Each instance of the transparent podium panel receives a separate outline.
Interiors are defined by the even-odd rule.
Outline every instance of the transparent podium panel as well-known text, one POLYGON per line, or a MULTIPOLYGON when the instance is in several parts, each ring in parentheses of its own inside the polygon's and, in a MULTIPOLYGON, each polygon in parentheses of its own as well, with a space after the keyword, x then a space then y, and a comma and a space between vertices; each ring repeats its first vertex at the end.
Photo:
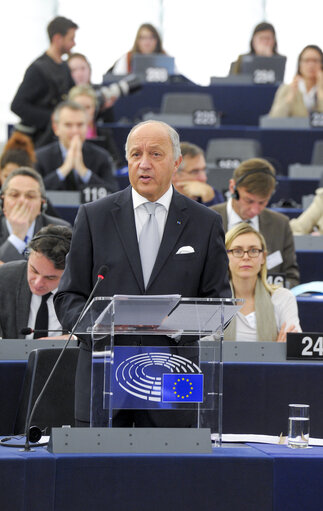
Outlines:
POLYGON ((91 427, 108 427, 119 426, 124 418, 136 425, 137 420, 167 427, 208 427, 221 438, 222 430, 222 386, 223 376, 222 353, 223 331, 242 305, 242 300, 206 298, 182 298, 178 295, 139 295, 116 295, 112 297, 96 297, 85 312, 76 333, 92 336, 91 427))
POLYGON ((92 427, 112 426, 124 410, 128 410, 126 417, 137 419, 139 411, 151 415, 157 426, 164 421, 164 416, 159 421, 159 413, 166 410, 171 412, 167 417, 169 426, 174 428, 177 423, 184 427, 208 427, 215 433, 219 431, 219 411, 221 391, 220 384, 220 361, 221 341, 200 340, 189 345, 171 346, 114 346, 113 354, 109 345, 100 351, 93 351, 91 421, 92 427), (130 412, 136 411, 136 415, 130 412))

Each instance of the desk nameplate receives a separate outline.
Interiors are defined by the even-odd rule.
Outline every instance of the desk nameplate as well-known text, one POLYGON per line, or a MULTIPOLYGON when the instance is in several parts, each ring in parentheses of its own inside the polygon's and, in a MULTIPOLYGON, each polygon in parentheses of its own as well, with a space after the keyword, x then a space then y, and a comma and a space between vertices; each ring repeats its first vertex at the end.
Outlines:
POLYGON ((288 361, 290 359, 313 360, 323 360, 323 333, 313 332, 304 332, 300 333, 287 333, 287 353, 286 357, 288 361))

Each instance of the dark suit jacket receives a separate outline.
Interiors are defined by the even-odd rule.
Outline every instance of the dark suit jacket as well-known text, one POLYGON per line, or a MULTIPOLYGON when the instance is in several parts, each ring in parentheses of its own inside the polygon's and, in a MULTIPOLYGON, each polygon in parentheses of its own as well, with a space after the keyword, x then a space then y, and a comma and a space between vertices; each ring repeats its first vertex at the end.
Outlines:
MULTIPOLYGON (((265 208, 259 216, 259 230, 264 237, 267 245, 268 255, 278 250, 281 252, 283 262, 269 270, 272 272, 281 273, 286 273, 286 279, 291 287, 298 285, 300 277, 295 251, 293 235, 290 226, 288 217, 280 213, 265 208)), ((211 208, 220 213, 222 217, 225 233, 228 228, 227 203, 215 205, 211 208)))
POLYGON ((80 190, 88 186, 104 186, 110 192, 114 192, 118 190, 118 185, 113 175, 114 167, 113 161, 109 153, 105 150, 89 142, 85 141, 82 148, 83 158, 84 163, 87 168, 92 171, 92 175, 88 183, 84 184, 80 178, 75 178, 71 172, 62 182, 58 177, 56 171, 64 162, 58 140, 37 150, 36 155, 37 160, 36 165, 36 169, 42 176, 47 190, 80 190))
POLYGON ((14 261, 0 266, 0 335, 4 338, 12 339, 19 338, 25 338, 20 334, 20 330, 28 325, 31 298, 31 294, 27 280, 27 261, 14 261))
MULTIPOLYGON (((127 189, 93 203, 80 207, 75 224, 71 247, 66 266, 55 300, 55 307, 59 320, 64 327, 71 328, 76 320, 97 279, 97 273, 101 265, 107 265, 108 271, 107 276, 98 288, 97 295, 110 296, 117 294, 141 295, 146 294, 179 294, 185 297, 232 297, 228 279, 228 261, 224 243, 224 235, 220 216, 204 206, 197 203, 174 191, 158 255, 146 291, 144 285, 132 201, 131 186, 127 189), (179 248, 190 245, 196 252, 183 255, 176 254, 179 248)), ((82 343, 76 385, 76 417, 81 420, 88 420, 91 360, 91 346, 82 343)))
MULTIPOLYGON (((23 255, 18 252, 14 246, 7 239, 9 235, 4 215, 0 215, 0 261, 7 262, 15 260, 21 260, 25 259, 23 255)), ((70 224, 64 220, 56 217, 49 216, 45 214, 41 213, 36 218, 34 233, 35 235, 41 228, 50 224, 55 225, 61 225, 70 227, 70 224)))

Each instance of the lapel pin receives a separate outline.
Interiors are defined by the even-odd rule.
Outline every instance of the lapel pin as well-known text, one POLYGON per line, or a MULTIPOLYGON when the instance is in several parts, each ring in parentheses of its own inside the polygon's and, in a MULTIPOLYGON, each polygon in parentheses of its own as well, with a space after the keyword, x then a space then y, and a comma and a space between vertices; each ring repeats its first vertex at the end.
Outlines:
POLYGON ((179 220, 177 220, 177 224, 180 225, 181 225, 181 221, 179 220))

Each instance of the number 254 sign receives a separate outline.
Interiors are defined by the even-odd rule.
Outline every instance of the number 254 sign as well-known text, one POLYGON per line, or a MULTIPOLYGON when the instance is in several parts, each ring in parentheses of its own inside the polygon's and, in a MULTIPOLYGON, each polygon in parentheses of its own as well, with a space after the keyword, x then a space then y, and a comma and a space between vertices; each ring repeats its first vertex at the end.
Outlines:
POLYGON ((317 360, 323 360, 323 333, 301 333, 287 333, 287 359, 317 360))

